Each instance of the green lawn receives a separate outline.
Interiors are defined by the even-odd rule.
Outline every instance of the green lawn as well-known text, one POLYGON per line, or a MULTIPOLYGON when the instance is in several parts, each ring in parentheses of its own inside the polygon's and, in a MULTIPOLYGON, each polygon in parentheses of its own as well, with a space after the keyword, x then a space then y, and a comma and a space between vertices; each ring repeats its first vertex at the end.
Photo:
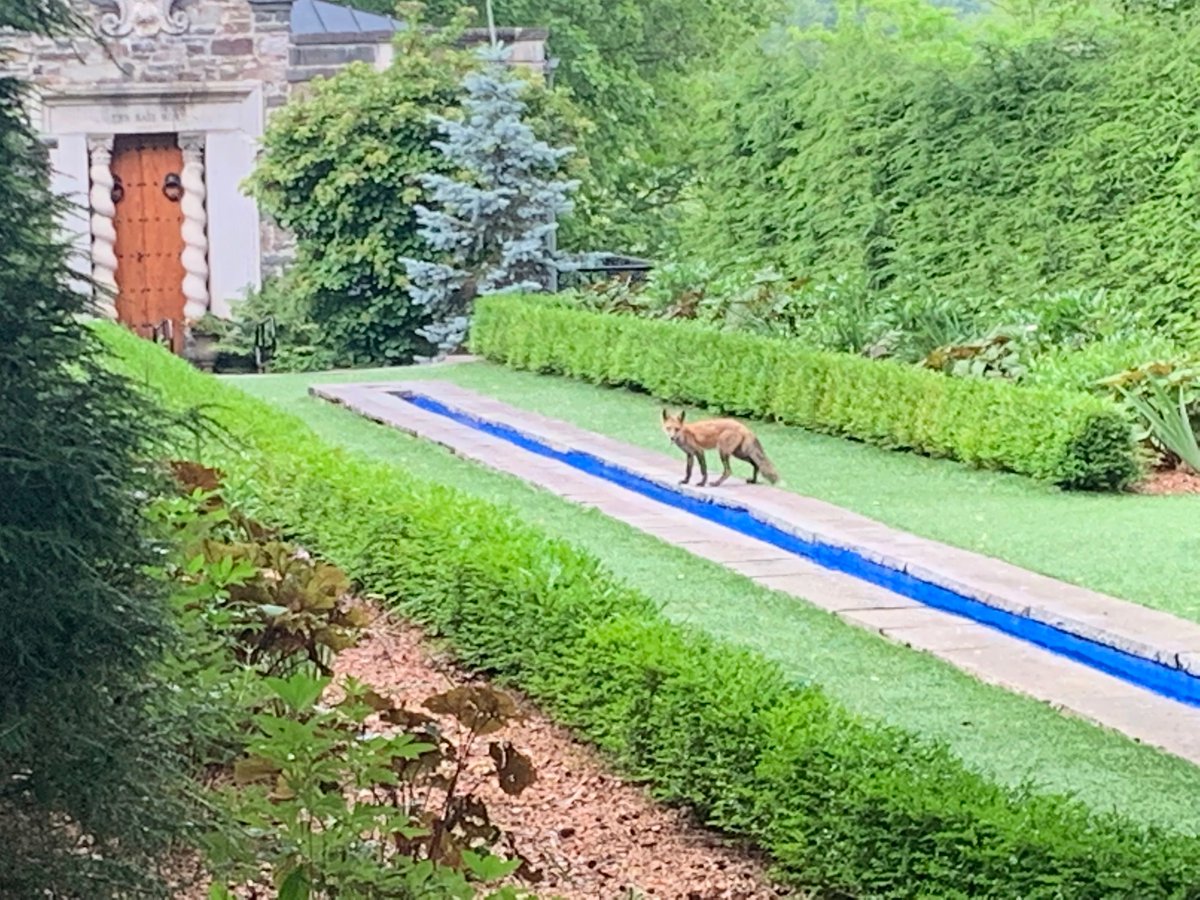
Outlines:
MULTIPOLYGON (((930 656, 898 647, 798 601, 758 587, 748 580, 605 517, 528 486, 518 480, 458 459, 445 451, 306 396, 309 382, 424 376, 448 378, 519 404, 645 444, 660 446, 653 404, 645 398, 511 372, 489 366, 474 365, 417 370, 237 378, 237 385, 305 419, 325 440, 402 465, 421 477, 516 507, 524 518, 591 551, 615 573, 663 603, 665 614, 773 658, 796 679, 818 682, 845 705, 867 716, 947 741, 970 766, 1013 785, 1028 778, 1041 787, 1074 793, 1095 809, 1117 809, 1139 819, 1200 833, 1200 769, 1079 721, 1065 718, 1042 704, 982 684, 930 656)), ((882 481, 884 468, 894 466, 915 493, 922 490, 932 504, 932 492, 919 484, 918 470, 937 481, 973 485, 982 497, 982 485, 992 482, 1012 507, 1041 496, 1041 503, 1122 503, 1121 499, 1065 497, 1027 485, 1019 479, 983 475, 804 435, 781 441, 784 430, 768 428, 763 436, 795 487, 804 454, 826 457, 824 482, 851 491, 868 479, 827 465, 834 452, 873 467, 869 480, 882 481)))
MULTIPOLYGON (((914 533, 989 555, 1062 579, 1200 622, 1200 495, 1165 497, 1064 492, 1020 476, 975 470, 957 463, 894 452, 784 426, 763 425, 758 429, 768 452, 782 472, 786 488, 825 500, 914 533)), ((599 387, 567 379, 540 376, 484 363, 405 370, 402 378, 437 377, 628 442, 670 452, 659 427, 659 405, 645 395, 599 387)), ((402 376, 378 371, 322 377, 358 379, 402 376)), ((281 377, 280 387, 299 384, 302 379, 281 377)))

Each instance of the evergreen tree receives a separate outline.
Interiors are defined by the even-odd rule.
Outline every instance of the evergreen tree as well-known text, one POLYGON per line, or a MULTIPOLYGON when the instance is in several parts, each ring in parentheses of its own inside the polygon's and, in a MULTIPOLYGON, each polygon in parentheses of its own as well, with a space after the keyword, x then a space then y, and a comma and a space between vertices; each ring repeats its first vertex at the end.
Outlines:
POLYGON ((573 147, 555 148, 537 138, 524 116, 527 107, 521 96, 527 85, 507 64, 507 51, 490 47, 480 53, 484 66, 464 77, 465 100, 462 122, 440 117, 436 121, 446 140, 434 143, 458 177, 426 172, 419 180, 437 207, 416 206, 421 235, 435 257, 434 261, 405 258, 412 300, 427 311, 431 321, 420 332, 442 355, 461 345, 467 331, 471 301, 476 295, 509 291, 539 291, 554 283, 557 273, 569 265, 554 250, 558 218, 573 208, 569 197, 579 183, 555 177, 573 147))
MULTIPOLYGON (((151 710, 152 672, 170 635, 165 602, 144 568, 156 559, 144 535, 142 505, 153 486, 144 463, 160 420, 145 398, 106 368, 100 343, 81 319, 87 299, 71 289, 66 247, 57 239, 55 220, 63 205, 48 190, 48 159, 29 126, 20 83, 0 75, 0 404, 0 897, 9 898, 140 896, 153 889, 152 871, 163 843, 179 824, 168 741, 160 740, 163 720, 151 710)), ((48 34, 65 34, 73 23, 67 0, 0 0, 0 25, 48 34)))

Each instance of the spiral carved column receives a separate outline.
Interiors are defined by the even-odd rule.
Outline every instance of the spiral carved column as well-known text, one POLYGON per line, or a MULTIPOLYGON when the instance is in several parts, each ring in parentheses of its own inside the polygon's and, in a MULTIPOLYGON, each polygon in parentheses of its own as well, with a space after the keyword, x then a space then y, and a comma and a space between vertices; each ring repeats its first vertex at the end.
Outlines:
POLYGON ((92 241, 91 248, 92 274, 97 305, 104 317, 116 319, 117 315, 115 300, 117 289, 116 276, 118 261, 115 253, 116 231, 114 221, 116 210, 113 198, 114 180, 111 168, 113 136, 89 137, 90 166, 89 171, 90 182, 89 203, 91 210, 90 224, 92 241))
POLYGON ((183 166, 181 180, 184 191, 181 207, 184 218, 182 233, 185 246, 181 258, 186 273, 183 282, 183 291, 185 299, 184 318, 190 323, 205 315, 209 309, 207 224, 204 155, 204 136, 199 134, 180 135, 179 144, 183 154, 183 166))

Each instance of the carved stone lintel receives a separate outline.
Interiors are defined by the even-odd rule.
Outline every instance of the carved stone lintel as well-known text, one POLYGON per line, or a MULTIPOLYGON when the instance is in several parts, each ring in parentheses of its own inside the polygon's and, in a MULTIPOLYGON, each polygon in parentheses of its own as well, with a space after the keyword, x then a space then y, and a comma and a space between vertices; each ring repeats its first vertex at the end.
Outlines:
POLYGON ((102 14, 97 25, 100 35, 115 38, 127 37, 132 34, 145 38, 155 37, 160 33, 178 35, 187 31, 191 24, 187 10, 175 9, 177 0, 107 0, 106 5, 115 5, 116 9, 102 14))
POLYGON ((203 134, 185 133, 179 135, 178 142, 183 154, 183 167, 181 177, 184 193, 181 204, 184 221, 182 227, 184 246, 181 258, 185 271, 183 290, 185 299, 184 318, 189 322, 197 320, 206 314, 209 308, 207 220, 204 154, 205 139, 203 134))
POLYGON ((114 221, 116 211, 113 196, 114 179, 111 170, 113 135, 88 137, 90 189, 89 194, 91 237, 91 258, 96 304, 104 316, 115 319, 117 315, 115 301, 117 290, 116 276, 118 261, 115 253, 116 231, 114 221))

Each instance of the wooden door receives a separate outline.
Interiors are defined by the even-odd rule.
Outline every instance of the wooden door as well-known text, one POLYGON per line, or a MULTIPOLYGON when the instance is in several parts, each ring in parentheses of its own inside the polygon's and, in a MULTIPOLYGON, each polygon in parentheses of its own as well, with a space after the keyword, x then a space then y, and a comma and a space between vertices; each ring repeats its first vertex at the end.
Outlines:
POLYGON ((185 273, 181 259, 184 246, 182 234, 183 215, 178 195, 173 198, 164 189, 169 176, 181 176, 183 160, 174 135, 133 135, 115 137, 111 170, 116 184, 115 245, 118 319, 143 336, 168 341, 173 351, 178 353, 182 349, 184 296, 182 286, 185 273))

